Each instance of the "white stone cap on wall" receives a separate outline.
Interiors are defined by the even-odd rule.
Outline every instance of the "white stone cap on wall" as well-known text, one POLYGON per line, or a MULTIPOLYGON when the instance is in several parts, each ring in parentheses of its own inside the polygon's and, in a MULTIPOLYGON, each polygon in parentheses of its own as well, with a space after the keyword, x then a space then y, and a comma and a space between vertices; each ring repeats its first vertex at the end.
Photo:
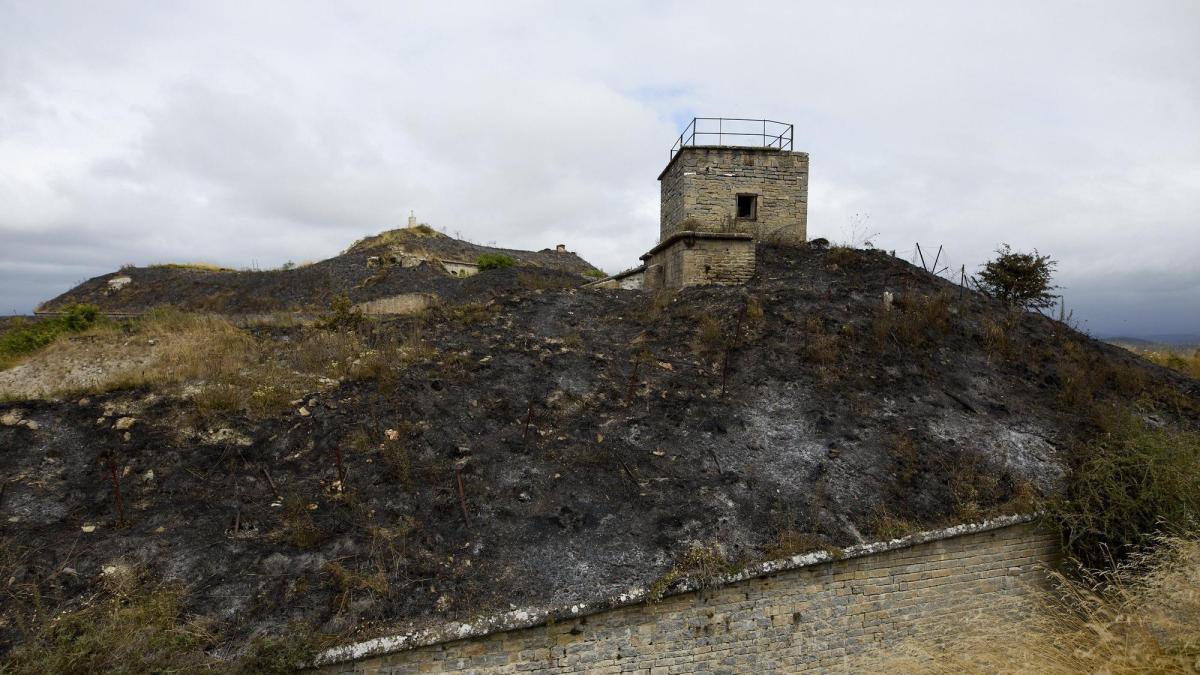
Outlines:
MULTIPOLYGON (((627 606, 642 604, 652 599, 650 588, 636 586, 621 594, 592 601, 554 607, 518 609, 481 616, 469 622, 453 622, 396 635, 376 638, 328 649, 319 654, 309 666, 316 667, 357 660, 447 642, 538 626, 548 622, 580 617, 627 606)), ((713 586, 721 586, 810 566, 873 555, 926 543, 999 529, 1033 521, 1038 514, 1023 514, 998 517, 982 521, 922 532, 891 540, 852 546, 835 555, 827 551, 817 551, 750 565, 736 573, 723 576, 713 586)), ((689 578, 670 587, 663 596, 671 596, 700 590, 700 584, 689 578)))

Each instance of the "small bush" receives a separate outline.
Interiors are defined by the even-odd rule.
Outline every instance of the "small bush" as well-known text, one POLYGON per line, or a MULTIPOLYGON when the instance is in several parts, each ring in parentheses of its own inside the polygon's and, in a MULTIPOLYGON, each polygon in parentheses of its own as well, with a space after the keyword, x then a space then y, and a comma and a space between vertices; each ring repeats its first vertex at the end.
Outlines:
POLYGON ((345 295, 339 295, 332 300, 330 313, 326 315, 322 323, 324 327, 331 329, 356 329, 364 322, 363 312, 357 308, 349 297, 345 295))
POLYGON ((596 279, 600 279, 607 278, 609 275, 603 271, 595 268, 593 268, 583 272, 583 275, 592 278, 596 279))
POLYGON ((1064 493, 1050 500, 1048 516, 1059 528, 1065 547, 1086 566, 1104 566, 1115 556, 1122 556, 1150 543, 1156 532, 1174 533, 1194 530, 1200 523, 1200 432, 1150 426, 1133 410, 1116 409, 1106 423, 1107 429, 1096 439, 1075 450, 1064 493))
POLYGON ((484 253, 478 257, 476 262, 479 267, 480 271, 484 271, 496 269, 510 268, 516 265, 516 260, 509 256, 497 253, 484 253))
POLYGON ((1036 250, 1031 254, 1012 251, 1008 244, 1003 244, 996 252, 998 257, 985 263, 979 274, 979 287, 985 293, 1013 306, 1028 309, 1044 309, 1055 305, 1054 287, 1051 280, 1056 262, 1048 256, 1039 255, 1036 250))

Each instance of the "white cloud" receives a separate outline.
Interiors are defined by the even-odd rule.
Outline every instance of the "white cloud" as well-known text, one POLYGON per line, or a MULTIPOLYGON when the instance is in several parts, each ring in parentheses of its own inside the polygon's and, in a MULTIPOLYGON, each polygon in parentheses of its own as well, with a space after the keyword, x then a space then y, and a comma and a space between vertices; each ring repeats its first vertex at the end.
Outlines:
POLYGON ((1068 300, 1098 333, 1200 332, 1200 165, 1200 60, 1195 38, 1200 6, 1187 0, 1138 3, 726 3, 338 3, 20 3, 0 1, 0 308, 24 311, 81 279, 126 263, 198 258, 238 266, 328 257, 360 236, 402 223, 411 208, 421 219, 479 241, 534 248, 564 243, 609 271, 632 265, 657 236, 657 175, 682 124, 694 114, 775 118, 796 122, 796 147, 812 155, 811 233, 838 240, 856 214, 867 214, 878 246, 906 253, 914 243, 943 244, 955 264, 978 265, 1001 241, 1055 255, 1068 300))

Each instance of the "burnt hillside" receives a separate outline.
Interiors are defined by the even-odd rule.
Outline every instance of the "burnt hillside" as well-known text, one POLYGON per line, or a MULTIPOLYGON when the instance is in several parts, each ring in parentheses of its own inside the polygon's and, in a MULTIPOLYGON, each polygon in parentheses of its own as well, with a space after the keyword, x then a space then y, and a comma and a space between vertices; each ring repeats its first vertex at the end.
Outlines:
POLYGON ((457 240, 427 228, 392 230, 359 241, 339 256, 295 268, 257 271, 224 269, 209 266, 170 264, 127 268, 91 279, 39 306, 39 312, 55 312, 75 303, 91 303, 108 313, 135 314, 160 306, 170 306, 185 310, 231 314, 258 314, 287 311, 310 312, 326 310, 335 297, 345 295, 357 303, 408 293, 429 293, 451 302, 486 296, 497 290, 513 290, 523 278, 526 285, 579 285, 589 280, 582 274, 595 268, 573 253, 560 253, 546 249, 538 252, 491 248, 457 240), (458 279, 448 275, 433 263, 410 267, 368 265, 368 259, 391 251, 403 251, 421 256, 474 262, 483 253, 500 253, 512 257, 518 265, 513 269, 492 271, 487 278, 458 279), (108 282, 125 276, 128 284, 116 290, 108 282))
MULTIPOLYGON (((107 568, 135 569, 144 578, 182 583, 186 612, 211 618, 224 646, 238 649, 249 636, 299 621, 345 639, 416 623, 466 618, 491 609, 581 601, 655 582, 688 548, 703 546, 731 564, 888 537, 913 529, 1024 509, 1058 488, 1074 447, 1097 432, 1098 411, 1113 401, 1144 401, 1158 423, 1195 429, 1200 422, 1200 384, 1036 314, 1019 314, 878 251, 760 248, 758 275, 747 287, 700 287, 668 295, 511 286, 480 301, 439 307, 415 317, 327 326, 273 325, 226 330, 239 351, 257 350, 222 379, 174 370, 171 378, 126 380, 67 397, 0 403, 0 462, 6 575, 12 576, 0 631, 6 646, 20 640, 19 620, 40 606, 71 607, 99 591, 107 568), (311 341, 326 352, 267 370, 271 358, 311 341), (307 385, 286 377, 305 366, 321 378, 307 385)), ((139 327, 131 323, 121 339, 137 341, 139 327)))

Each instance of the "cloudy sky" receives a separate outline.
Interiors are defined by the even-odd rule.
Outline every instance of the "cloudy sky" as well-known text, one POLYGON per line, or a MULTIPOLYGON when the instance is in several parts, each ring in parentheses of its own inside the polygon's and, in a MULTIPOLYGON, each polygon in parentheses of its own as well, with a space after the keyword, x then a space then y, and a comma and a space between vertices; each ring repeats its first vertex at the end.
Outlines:
POLYGON ((1001 242, 1054 255, 1067 304, 1096 335, 1200 333, 1200 1, 1117 2, 619 2, 82 2, 0 0, 0 313, 24 312, 84 279, 130 264, 195 260, 259 268, 329 257, 364 235, 404 224, 407 214, 476 242, 535 249, 563 243, 609 272, 629 266, 657 240, 658 176, 673 140, 692 116, 769 117, 795 123, 795 148, 811 153, 810 235, 843 241, 866 229, 876 245, 908 256, 915 245, 946 248, 951 264, 977 268, 1001 242))

